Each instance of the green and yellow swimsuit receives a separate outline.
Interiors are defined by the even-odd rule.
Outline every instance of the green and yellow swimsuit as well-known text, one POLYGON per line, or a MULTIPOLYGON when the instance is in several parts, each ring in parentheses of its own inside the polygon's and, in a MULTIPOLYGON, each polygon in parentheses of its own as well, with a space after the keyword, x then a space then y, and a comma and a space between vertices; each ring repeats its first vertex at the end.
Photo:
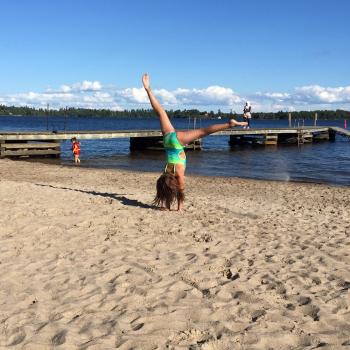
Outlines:
POLYGON ((184 151, 184 147, 179 142, 175 131, 164 135, 163 139, 163 143, 166 153, 167 161, 166 170, 168 164, 183 164, 186 168, 186 156, 184 151))

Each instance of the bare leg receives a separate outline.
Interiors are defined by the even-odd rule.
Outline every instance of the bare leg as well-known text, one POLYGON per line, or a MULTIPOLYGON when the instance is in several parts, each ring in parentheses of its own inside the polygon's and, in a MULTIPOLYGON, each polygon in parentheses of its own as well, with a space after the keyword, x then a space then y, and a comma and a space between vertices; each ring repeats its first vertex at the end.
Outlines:
POLYGON ((177 131, 177 135, 179 142, 183 145, 189 144, 191 142, 197 139, 202 138, 206 136, 216 132, 225 130, 230 128, 234 126, 244 126, 248 124, 245 122, 237 122, 236 120, 232 119, 227 123, 217 124, 216 124, 203 128, 185 131, 177 131))
POLYGON ((244 116, 243 115, 243 119, 246 123, 247 121, 247 126, 244 126, 244 129, 248 128, 246 127, 249 126, 248 119, 244 116))
POLYGON ((149 81, 149 77, 147 73, 145 74, 144 74, 142 78, 143 84, 149 98, 151 104, 154 110, 157 114, 159 117, 161 130, 163 135, 167 134, 167 133, 175 131, 175 130, 171 123, 167 114, 159 102, 154 95, 151 89, 149 81))
POLYGON ((75 159, 75 165, 80 165, 80 159, 79 155, 74 155, 75 159))

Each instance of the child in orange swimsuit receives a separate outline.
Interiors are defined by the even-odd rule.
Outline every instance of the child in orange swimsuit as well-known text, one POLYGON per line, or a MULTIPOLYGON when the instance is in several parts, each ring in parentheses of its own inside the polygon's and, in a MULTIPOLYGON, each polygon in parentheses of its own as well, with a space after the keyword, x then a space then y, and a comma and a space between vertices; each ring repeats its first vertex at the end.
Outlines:
POLYGON ((80 147, 80 143, 74 136, 71 140, 72 144, 72 152, 74 156, 75 163, 76 165, 80 165, 80 154, 81 150, 80 147))

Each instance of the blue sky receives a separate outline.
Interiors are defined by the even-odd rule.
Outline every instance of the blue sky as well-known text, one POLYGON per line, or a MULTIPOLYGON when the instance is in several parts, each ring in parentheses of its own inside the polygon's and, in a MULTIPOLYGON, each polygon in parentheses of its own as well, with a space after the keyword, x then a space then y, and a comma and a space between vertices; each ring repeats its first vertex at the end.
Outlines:
POLYGON ((1 0, 0 43, 0 103, 39 106, 50 102, 54 108, 65 105, 120 109, 147 106, 147 101, 140 87, 140 76, 145 70, 151 74, 153 88, 167 108, 238 109, 248 98, 256 110, 303 109, 324 108, 328 109, 341 108, 349 109, 350 101, 350 56, 348 15, 350 11, 350 0, 296 0, 292 1, 258 0, 245 1, 225 0, 151 0, 147 1, 135 0, 122 1, 114 0, 1 0))

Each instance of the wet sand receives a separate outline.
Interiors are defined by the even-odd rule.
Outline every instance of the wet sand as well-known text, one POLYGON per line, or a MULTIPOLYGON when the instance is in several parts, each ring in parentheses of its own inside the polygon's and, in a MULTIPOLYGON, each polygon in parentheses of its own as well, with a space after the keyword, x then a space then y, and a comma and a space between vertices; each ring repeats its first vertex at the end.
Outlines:
POLYGON ((210 350, 253 349, 345 349, 350 347, 350 187, 333 187, 325 185, 191 176, 187 178, 187 198, 184 213, 158 211, 151 206, 157 174, 57 166, 0 159, 0 197, 1 205, 0 230, 0 349, 196 349, 210 350))

